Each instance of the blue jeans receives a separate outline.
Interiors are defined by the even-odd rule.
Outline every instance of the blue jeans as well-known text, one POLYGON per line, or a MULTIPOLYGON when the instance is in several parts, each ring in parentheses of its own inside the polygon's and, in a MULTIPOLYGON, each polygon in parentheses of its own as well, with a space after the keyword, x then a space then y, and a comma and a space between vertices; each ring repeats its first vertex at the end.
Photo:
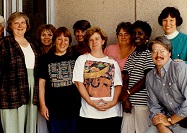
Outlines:
POLYGON ((63 118, 54 117, 50 118, 48 125, 49 127, 49 133, 77 133, 77 118, 73 117, 75 118, 63 118))

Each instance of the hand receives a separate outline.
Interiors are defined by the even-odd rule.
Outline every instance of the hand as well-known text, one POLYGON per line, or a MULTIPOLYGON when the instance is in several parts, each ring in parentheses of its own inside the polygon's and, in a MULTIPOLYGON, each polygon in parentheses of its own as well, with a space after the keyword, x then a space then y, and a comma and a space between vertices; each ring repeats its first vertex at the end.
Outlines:
POLYGON ((132 106, 129 100, 128 100, 124 102, 122 102, 123 108, 124 108, 126 113, 131 113, 132 106))
POLYGON ((49 112, 47 107, 45 106, 41 106, 40 108, 40 112, 43 117, 47 120, 49 120, 49 112))
POLYGON ((128 100, 129 96, 130 96, 127 92, 123 91, 122 91, 120 95, 120 99, 123 103, 124 102, 127 100, 128 100))
POLYGON ((93 101, 89 104, 98 110, 99 111, 105 111, 114 106, 115 105, 113 101, 105 101, 102 99, 100 100, 91 100, 93 101))
POLYGON ((156 114, 152 120, 155 126, 159 124, 163 124, 164 126, 168 126, 172 125, 168 122, 168 118, 164 115, 165 114, 159 113, 157 114, 156 114))

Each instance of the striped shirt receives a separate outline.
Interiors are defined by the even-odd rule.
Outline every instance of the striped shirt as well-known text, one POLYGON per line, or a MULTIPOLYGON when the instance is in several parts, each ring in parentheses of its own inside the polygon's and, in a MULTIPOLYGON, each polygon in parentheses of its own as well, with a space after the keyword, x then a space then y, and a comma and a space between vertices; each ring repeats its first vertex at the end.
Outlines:
MULTIPOLYGON (((125 66, 123 70, 123 71, 127 71, 129 76, 129 82, 128 89, 132 88, 133 86, 143 78, 145 77, 146 70, 151 69, 154 67, 153 60, 152 62, 151 54, 149 50, 144 50, 146 51, 138 52, 136 51, 131 54, 128 58, 125 66)), ((135 93, 130 95, 129 99, 132 105, 147 105, 147 91, 145 87, 143 89, 138 92, 135 93)))

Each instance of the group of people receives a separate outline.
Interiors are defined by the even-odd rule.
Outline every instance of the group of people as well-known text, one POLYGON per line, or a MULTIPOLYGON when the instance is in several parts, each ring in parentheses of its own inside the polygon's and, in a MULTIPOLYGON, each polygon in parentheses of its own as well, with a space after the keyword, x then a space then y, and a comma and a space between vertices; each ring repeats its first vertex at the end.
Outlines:
MULTIPOLYGON (((117 25, 116 34, 118 42, 115 44, 107 45, 108 38, 105 32, 99 27, 91 26, 90 22, 86 20, 79 20, 73 26, 74 34, 79 44, 71 46, 72 36, 69 29, 65 27, 60 27, 56 29, 52 24, 43 24, 39 26, 36 32, 36 40, 24 34, 30 29, 29 19, 23 12, 13 12, 7 20, 6 30, 10 35, 0 38, 0 105, 0 129, 2 133, 102 133, 106 132, 111 133, 187 133, 187 100, 187 35, 178 31, 176 26, 180 26, 183 22, 179 10, 173 7, 165 7, 158 18, 159 23, 163 28, 165 34, 150 41, 152 29, 148 22, 140 20, 133 22, 121 22, 117 25)), ((5 26, 0 19, 0 23, 4 30, 5 26)))

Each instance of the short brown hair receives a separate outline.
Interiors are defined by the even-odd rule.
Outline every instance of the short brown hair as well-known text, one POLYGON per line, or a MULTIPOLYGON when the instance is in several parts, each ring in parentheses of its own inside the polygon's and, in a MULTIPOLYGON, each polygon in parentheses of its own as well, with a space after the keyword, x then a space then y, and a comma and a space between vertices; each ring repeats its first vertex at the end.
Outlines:
POLYGON ((163 46, 170 52, 172 52, 172 45, 170 40, 163 36, 159 36, 157 37, 153 40, 149 42, 148 47, 149 50, 152 51, 152 48, 153 44, 157 43, 163 46))
POLYGON ((16 11, 17 12, 12 13, 8 19, 7 24, 6 31, 10 33, 11 34, 13 34, 13 31, 11 27, 12 22, 16 19, 20 17, 23 17, 25 19, 27 27, 26 31, 28 31, 29 30, 31 26, 29 20, 29 19, 25 13, 16 11))
POLYGON ((183 22, 183 20, 178 9, 174 7, 166 7, 165 10, 164 8, 158 18, 158 22, 161 27, 162 25, 162 20, 166 18, 170 15, 172 18, 176 18, 176 26, 180 26, 183 22))
POLYGON ((56 28, 51 24, 42 24, 37 28, 36 33, 36 37, 38 40, 38 41, 42 40, 40 38, 42 33, 44 30, 48 30, 52 32, 53 34, 53 39, 52 39, 54 42, 54 34, 56 30, 56 28))
POLYGON ((55 39, 63 33, 65 37, 68 37, 69 39, 69 46, 71 44, 72 40, 72 38, 71 33, 69 29, 65 27, 60 27, 55 31, 54 35, 54 39, 55 39))

